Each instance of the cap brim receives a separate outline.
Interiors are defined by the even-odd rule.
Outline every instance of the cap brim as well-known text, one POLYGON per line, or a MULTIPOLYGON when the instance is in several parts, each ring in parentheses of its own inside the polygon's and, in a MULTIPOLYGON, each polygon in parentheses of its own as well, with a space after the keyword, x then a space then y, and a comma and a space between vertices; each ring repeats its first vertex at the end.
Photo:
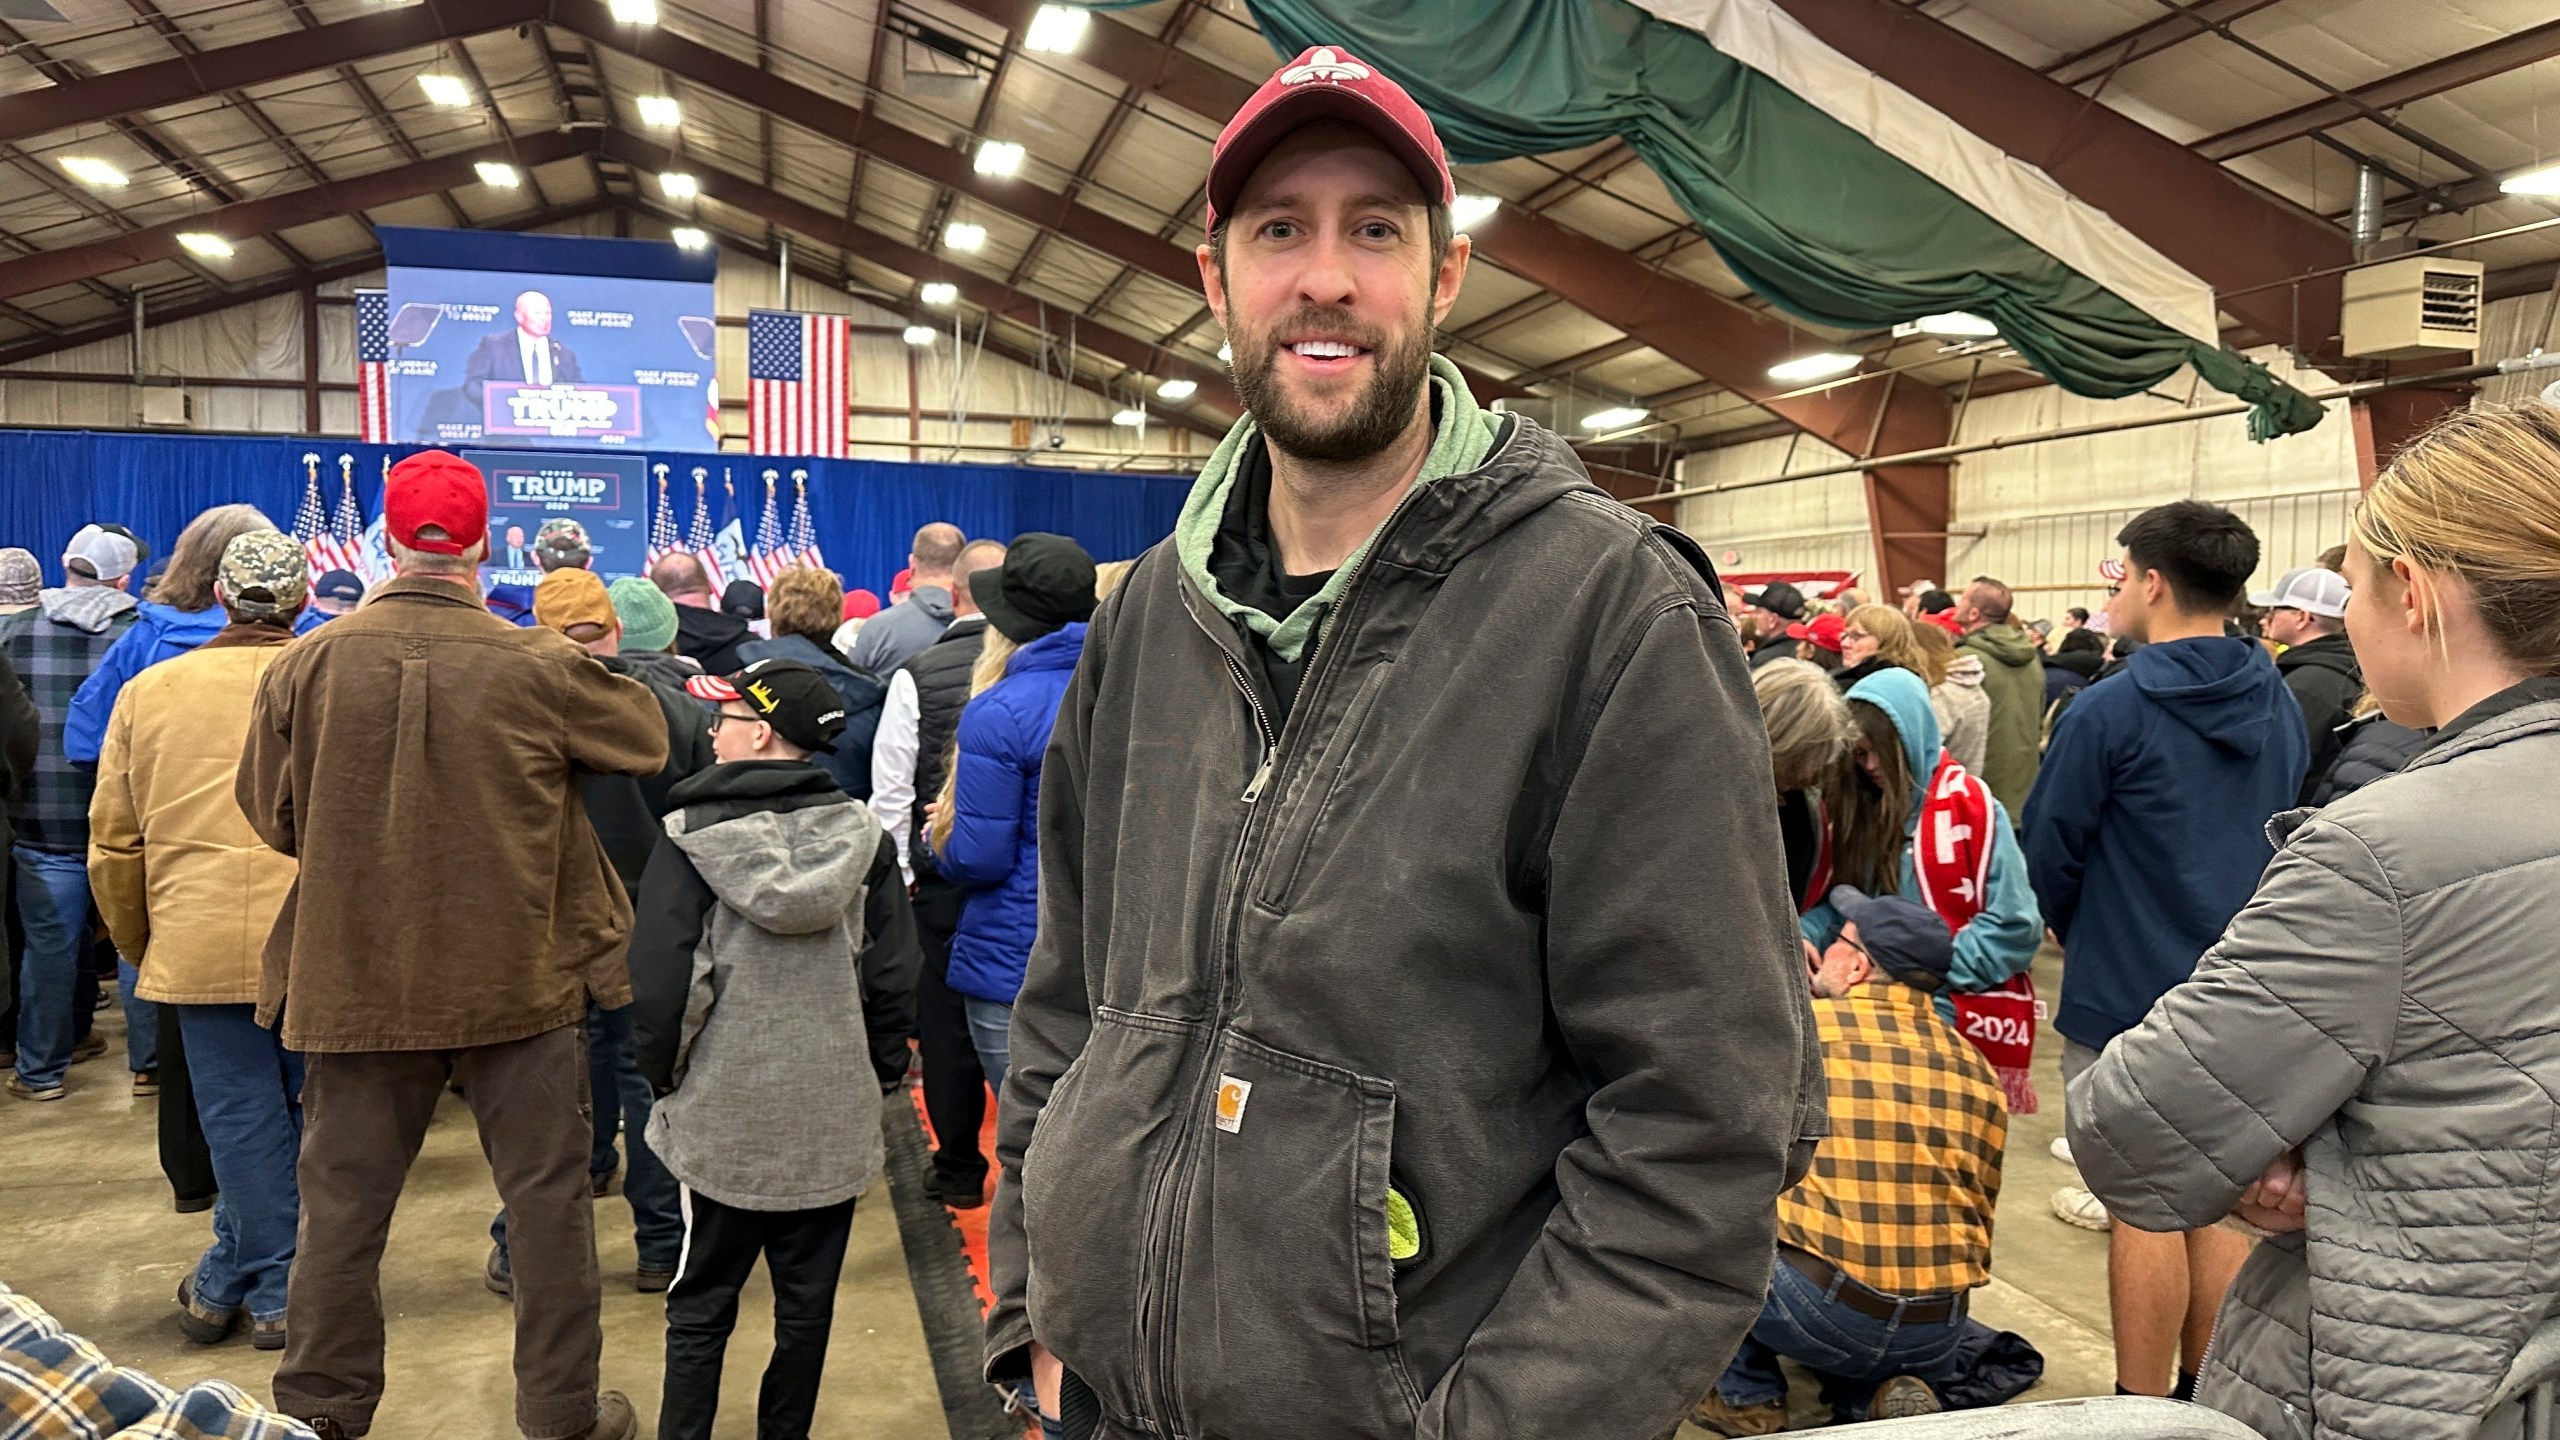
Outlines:
POLYGON ((1377 103, 1358 92, 1334 85, 1321 84, 1302 86, 1277 99, 1225 143, 1214 158, 1206 187, 1210 222, 1231 214, 1242 187, 1259 165, 1291 132, 1317 120, 1340 120, 1359 127, 1395 155, 1416 180, 1428 204, 1451 204, 1451 185, 1437 160, 1377 103))
POLYGON ((714 703, 721 703, 741 699, 740 694, 727 678, 713 675, 699 675, 687 679, 684 683, 685 690, 695 698, 714 703))

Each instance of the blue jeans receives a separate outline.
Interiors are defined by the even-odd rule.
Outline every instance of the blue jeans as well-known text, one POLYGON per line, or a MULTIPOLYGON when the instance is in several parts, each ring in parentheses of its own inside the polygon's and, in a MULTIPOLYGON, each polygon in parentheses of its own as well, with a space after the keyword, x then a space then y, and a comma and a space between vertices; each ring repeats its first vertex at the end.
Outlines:
POLYGON ((129 1070, 136 1074, 155 1071, 157 1067, 157 1037, 158 1009, 155 1002, 137 999, 135 995, 138 973, 136 966, 118 955, 118 974, 121 1005, 127 1021, 126 1040, 129 1070))
POLYGON ((62 1085, 74 1043, 74 992, 86 942, 89 893, 85 855, 52 852, 19 845, 13 847, 18 903, 27 942, 20 963, 17 1072, 23 1083, 42 1090, 62 1085))
POLYGON ((1719 1396, 1733 1406, 1753 1406, 1784 1399, 1787 1387, 1778 1362, 1783 1355, 1816 1372, 1837 1423, 1863 1420, 1866 1402, 1877 1384, 1896 1375, 1912 1375, 1934 1384, 1948 1377, 1949 1364, 1970 1322, 1964 1315, 1922 1325, 1883 1320, 1852 1310, 1835 1297, 1847 1278, 1837 1276, 1829 1287, 1819 1286, 1781 1258, 1775 1268, 1764 1309, 1716 1387, 1719 1396))
POLYGON ((991 1090, 1000 1100, 1009 1063, 1009 1033, 1014 1006, 963 994, 963 1005, 972 1043, 991 1090))
POLYGON ((219 1190, 214 1216, 215 1239, 195 1271, 195 1296, 215 1310, 244 1305, 255 1320, 283 1316, 299 1218, 297 1167, 302 1128, 300 1097, 304 1069, 301 1055, 284 1048, 277 1032, 258 1026, 253 1004, 172 1006, 183 1033, 186 1066, 219 1190))
MULTIPOLYGON (((590 1004, 588 1011, 590 1092, 594 1123, 589 1175, 594 1182, 610 1177, 617 1164, 616 1129, 628 1140, 629 1160, 622 1187, 634 1217, 635 1248, 640 1269, 674 1271, 682 1250, 684 1231, 677 1182, 644 1140, 654 1100, 647 1080, 638 1071, 633 1049, 629 1007, 604 1011, 590 1004)), ((493 1221, 490 1234, 507 1266, 506 1216, 503 1209, 493 1221)))

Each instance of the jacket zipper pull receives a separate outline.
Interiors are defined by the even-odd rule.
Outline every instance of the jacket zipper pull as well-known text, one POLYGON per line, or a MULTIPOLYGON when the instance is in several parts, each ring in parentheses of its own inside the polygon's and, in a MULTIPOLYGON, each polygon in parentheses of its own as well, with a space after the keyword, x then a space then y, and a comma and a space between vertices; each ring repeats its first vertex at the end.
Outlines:
POLYGON ((1243 804, 1250 805, 1256 802, 1272 774, 1276 750, 1266 749, 1259 767, 1242 796, 1243 804))

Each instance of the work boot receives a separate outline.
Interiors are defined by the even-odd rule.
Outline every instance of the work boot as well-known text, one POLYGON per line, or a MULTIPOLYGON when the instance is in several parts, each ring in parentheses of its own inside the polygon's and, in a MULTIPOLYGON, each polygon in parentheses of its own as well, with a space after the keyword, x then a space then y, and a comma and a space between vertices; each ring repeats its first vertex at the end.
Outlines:
POLYGON ((66 1092, 64 1085, 58 1084, 47 1087, 38 1087, 27 1082, 22 1076, 13 1071, 6 1076, 5 1087, 7 1093, 23 1100, 42 1102, 58 1101, 65 1098, 66 1092))
POLYGON ((186 1339, 200 1345, 215 1345, 227 1340, 247 1318, 244 1311, 238 1307, 223 1312, 198 1301, 193 1288, 194 1275, 190 1273, 179 1282, 176 1296, 179 1328, 186 1339))
POLYGON ((672 1267, 662 1268, 640 1265, 635 1271, 635 1291, 644 1294, 663 1293, 670 1289, 677 1273, 672 1267))
POLYGON ((506 1253, 493 1243, 484 1270, 484 1283, 487 1289, 500 1296, 512 1300, 513 1293, 511 1271, 506 1253))
POLYGON ((156 1071, 138 1071, 133 1074, 132 1094, 137 1098, 146 1098, 157 1096, 161 1091, 156 1071))
POLYGON ((1889 1378, 1878 1387, 1867 1408, 1867 1419, 1872 1420, 1898 1419, 1939 1413, 1942 1407, 1930 1385, 1916 1377, 1906 1375, 1889 1378))
POLYGON ((71 1054, 70 1063, 78 1064, 97 1057, 105 1053, 107 1042, 103 1035, 94 1031, 88 1038, 76 1042, 71 1054))
POLYGON ((1747 1406, 1737 1406, 1723 1400, 1720 1394, 1712 1390, 1692 1407, 1690 1422, 1712 1434, 1729 1437, 1750 1437, 1777 1434, 1785 1428, 1787 1413, 1784 1398, 1747 1406))
POLYGON ((974 1209, 986 1205, 985 1184, 983 1180, 974 1186, 966 1186, 947 1178, 937 1170, 929 1170, 922 1189, 929 1198, 952 1209, 974 1209))
POLYGON ((637 1434, 638 1424, 636 1413, 628 1398, 619 1391, 604 1391, 599 1394, 598 1413, 595 1422, 574 1440, 630 1440, 637 1434))
POLYGON ((271 1319, 263 1320, 252 1319, 250 1327, 251 1342, 254 1349, 262 1351, 280 1351, 285 1348, 287 1337, 285 1316, 278 1316, 271 1319))

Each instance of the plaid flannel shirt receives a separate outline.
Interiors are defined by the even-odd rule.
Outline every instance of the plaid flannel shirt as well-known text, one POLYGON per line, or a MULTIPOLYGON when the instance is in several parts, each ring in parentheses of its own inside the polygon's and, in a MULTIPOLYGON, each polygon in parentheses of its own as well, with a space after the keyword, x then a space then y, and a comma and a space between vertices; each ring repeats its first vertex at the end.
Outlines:
POLYGON ((317 1440, 307 1426, 262 1408, 234 1386, 210 1379, 176 1391, 137 1371, 113 1366, 93 1344, 68 1332, 35 1302, 0 1284, 0 1440, 282 1440, 317 1440))
POLYGON ((2003 1091, 1990 1065, 1935 1009, 1930 996, 1905 984, 1879 979, 1838 1000, 1816 998, 1813 1008, 1824 1052, 1831 1134, 1821 1142, 1807 1177, 1779 1199, 1779 1241, 1824 1259, 1859 1282, 1885 1294, 1917 1297, 1968 1290, 1988 1280, 1994 1207, 2000 1184, 2007 1118, 2003 1091))
POLYGON ((88 815, 95 772, 71 764, 64 753, 64 727, 74 694, 135 617, 131 608, 112 618, 102 631, 92 634, 75 626, 50 622, 39 608, 10 615, 0 626, 0 645, 27 688, 41 723, 37 763, 24 795, 11 812, 17 842, 53 852, 85 853, 88 840, 88 815))

